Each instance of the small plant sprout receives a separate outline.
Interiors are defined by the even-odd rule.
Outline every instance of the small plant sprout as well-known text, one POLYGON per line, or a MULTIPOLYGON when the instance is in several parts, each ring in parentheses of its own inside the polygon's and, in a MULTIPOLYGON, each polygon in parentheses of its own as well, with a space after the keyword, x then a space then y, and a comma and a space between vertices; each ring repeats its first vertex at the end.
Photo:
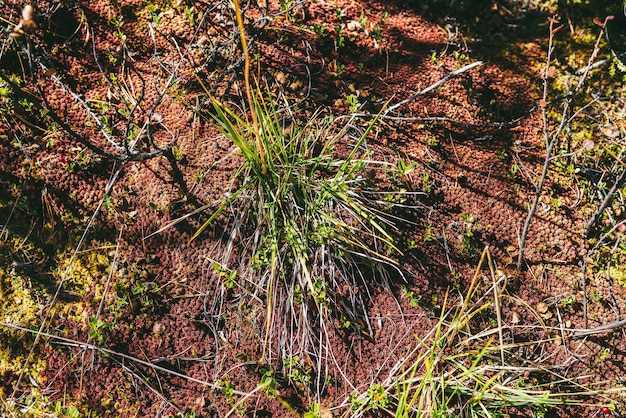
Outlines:
POLYGON ((413 291, 409 290, 407 286, 403 285, 401 288, 402 293, 408 298, 411 306, 415 307, 419 306, 419 302, 421 298, 420 295, 415 294, 413 291))
POLYGON ((308 390, 311 383, 311 372, 304 364, 300 359, 299 356, 292 356, 284 359, 284 368, 287 375, 289 379, 298 390, 299 392, 304 393, 308 390))
POLYGON ((387 411, 392 402, 392 398, 385 387, 378 383, 372 383, 365 393, 359 395, 358 392, 354 392, 349 396, 348 401, 352 406, 352 410, 355 416, 361 416, 368 411, 387 411))
POLYGON ((317 23, 312 26, 311 25, 311 30, 318 36, 323 38, 324 37, 328 36, 327 35, 326 27, 322 24, 317 23))
POLYGON ((439 146, 439 140, 434 136, 428 136, 425 141, 427 145, 434 148, 439 146))
POLYGON ((418 165, 417 162, 408 160, 408 162, 404 160, 400 159, 396 164, 396 172, 403 178, 409 178, 410 175, 414 172, 418 165))
POLYGON ((435 240, 435 234, 434 225, 430 222, 426 221, 424 224, 424 231, 421 239, 422 239, 423 242, 429 242, 435 240))
POLYGON ((184 156, 184 155, 181 149, 177 146, 173 146, 171 149, 172 154, 175 160, 179 162, 183 160, 184 156))
POLYGON ((430 194, 433 190, 433 182, 428 172, 424 172, 422 182, 422 186, 423 190, 426 194, 430 194))
POLYGON ((414 249, 419 247, 418 241, 410 237, 406 240, 407 247, 410 249, 414 249))
POLYGON ((360 107, 360 104, 356 95, 352 94, 351 94, 347 96, 346 101, 348 105, 349 109, 351 113, 356 113, 360 107))
POLYGON ((236 285, 237 271, 235 270, 231 270, 227 268, 221 264, 216 261, 211 262, 211 266, 216 274, 218 274, 222 279, 224 286, 229 289, 231 289, 236 285))
MULTIPOLYGON (((346 39, 342 33, 343 29, 345 28, 345 24, 341 23, 343 24, 337 25, 336 25, 334 29, 336 37, 335 40, 335 49, 337 50, 345 46, 346 44, 346 39)), ((336 71, 340 74, 342 72, 336 71)))
POLYGON ((321 416, 321 408, 319 403, 313 403, 310 408, 309 411, 305 412, 304 416, 302 417, 307 418, 320 418, 321 416))
POLYGON ((238 400, 238 393, 232 385, 227 376, 217 382, 217 386, 221 388, 221 392, 226 398, 227 403, 232 407, 235 412, 242 416, 247 412, 243 403, 238 400))
POLYGON ((274 372, 268 369, 262 376, 258 386, 261 390, 265 392, 269 397, 274 398, 278 395, 277 382, 274 376, 274 372))
POLYGON ((106 332, 111 329, 112 329, 112 325, 103 321, 99 318, 93 317, 93 316, 88 318, 88 322, 90 329, 88 336, 91 340, 95 341, 98 345, 102 345, 106 338, 106 332))
POLYGON ((475 237, 476 231, 482 227, 482 224, 476 223, 472 215, 467 213, 461 213, 460 216, 461 220, 460 227, 459 239, 460 243, 460 249, 463 255, 472 257, 476 251, 476 247, 478 243, 475 237))

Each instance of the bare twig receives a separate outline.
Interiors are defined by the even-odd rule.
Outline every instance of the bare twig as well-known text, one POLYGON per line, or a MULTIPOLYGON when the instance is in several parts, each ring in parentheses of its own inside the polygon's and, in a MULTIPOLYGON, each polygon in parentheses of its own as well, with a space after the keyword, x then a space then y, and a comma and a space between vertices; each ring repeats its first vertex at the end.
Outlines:
POLYGON ((591 328, 577 329, 571 330, 572 334, 572 337, 577 338, 593 335, 616 330, 622 328, 626 326, 626 318, 621 320, 615 321, 610 323, 591 328))
POLYGON ((581 263, 582 280, 583 298, 583 319, 585 328, 588 328, 588 305, 587 284, 587 276, 586 272, 587 268, 587 264, 586 259, 583 259, 581 263))
POLYGON ((530 226, 538 205, 543 187, 546 180, 552 151, 558 140, 558 135, 562 130, 569 105, 569 100, 564 105, 564 110, 561 119, 561 123, 555 134, 551 138, 548 129, 548 118, 546 108, 546 102, 548 93, 550 64, 552 60, 554 33, 559 29, 554 27, 556 20, 550 18, 550 32, 545 71, 543 75, 543 106, 541 107, 543 131, 543 135, 546 143, 546 155, 538 183, 534 184, 535 194, 533 202, 529 208, 526 219, 519 238, 519 251, 517 263, 517 269, 520 270, 523 262, 527 236, 530 226))
POLYGON ((615 194, 616 194, 626 181, 626 169, 619 174, 611 188, 605 196, 604 199, 600 205, 596 210, 585 226, 585 235, 588 236, 596 223, 599 217, 608 206, 611 202, 615 194))
POLYGON ((484 63, 481 61, 476 61, 452 72, 447 75, 440 80, 426 88, 420 91, 415 93, 406 99, 390 107, 385 111, 383 112, 382 116, 386 116, 391 112, 415 99, 420 96, 424 95, 442 85, 450 79, 479 66, 484 63))
POLYGON ((589 64, 573 90, 568 92, 563 103, 563 108, 558 125, 552 132, 549 132, 549 124, 547 110, 547 102, 552 56, 554 49, 554 35, 562 26, 554 26, 559 22, 555 19, 550 17, 550 34, 545 69, 542 75, 543 81, 543 92, 541 101, 542 123, 542 130, 546 148, 543 166, 539 180, 536 182, 532 181, 535 190, 535 194, 532 202, 528 209, 527 215, 519 237, 519 253, 517 263, 518 271, 522 268, 524 258, 527 236, 535 213, 539 204, 546 181, 550 164, 553 159, 560 158, 571 154, 572 153, 553 156, 552 154, 557 145, 562 134, 570 125, 574 117, 583 109, 579 109, 570 117, 571 109, 574 103, 574 96, 582 87, 591 68, 591 64, 594 60, 599 51, 599 45, 604 31, 600 31, 589 60, 589 64))

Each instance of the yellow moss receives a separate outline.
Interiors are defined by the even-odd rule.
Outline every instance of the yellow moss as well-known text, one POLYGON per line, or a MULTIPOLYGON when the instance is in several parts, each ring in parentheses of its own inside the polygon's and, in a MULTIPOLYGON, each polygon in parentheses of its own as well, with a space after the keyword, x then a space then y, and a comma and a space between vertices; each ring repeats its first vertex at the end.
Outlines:
MULTIPOLYGON (((10 404, 7 402, 0 402, 0 410, 5 410, 18 416, 44 416, 46 412, 50 411, 50 401, 44 392, 42 392, 43 382, 40 377, 47 366, 46 360, 36 358, 28 364, 28 365, 22 380, 30 383, 30 390, 17 402, 10 404)), ((12 356, 8 348, 1 341, 0 346, 0 374, 10 371, 17 375, 19 375, 25 363, 25 357, 20 355, 16 356, 12 356)), ((0 399, 8 400, 12 393, 6 393, 0 388, 0 399)))
MULTIPOLYGON (((29 278, 8 273, 4 270, 0 270, 0 287, 1 291, 0 306, 0 321, 11 324, 28 327, 36 325, 43 306, 39 301, 43 295, 37 295, 37 291, 28 286, 29 278)), ((24 342, 23 332, 4 328, 0 330, 0 350, 6 347, 11 347, 16 350, 23 346, 24 342)), ((12 367, 7 369, 8 365, 0 361, 0 372, 7 370, 14 370, 12 367)), ((4 358, 4 352, 0 357, 4 358)))
MULTIPOLYGON (((59 259, 59 265, 64 266, 67 270, 64 285, 65 290, 73 292, 83 296, 88 293, 91 289, 107 272, 110 265, 108 256, 102 249, 83 252, 79 254, 72 260, 73 251, 69 252, 64 256, 59 259), (68 269, 68 262, 72 262, 68 269)), ((60 275, 64 274, 66 270, 61 270, 60 275)))
POLYGON ((86 319, 88 315, 88 309, 98 304, 102 298, 103 284, 106 279, 110 265, 109 259, 106 252, 109 247, 108 245, 99 246, 95 245, 97 249, 85 251, 80 253, 72 260, 73 250, 69 250, 59 256, 58 265, 61 267, 56 271, 55 278, 58 283, 66 273, 63 285, 64 290, 71 292, 80 296, 84 296, 90 292, 94 287, 96 288, 95 295, 88 301, 81 301, 70 303, 59 303, 53 308, 55 313, 64 318, 68 321, 79 324, 86 324, 86 319))
MULTIPOLYGON (((33 295, 37 293, 26 286, 27 278, 7 274, 4 270, 0 270, 0 282, 2 286, 3 296, 0 300, 1 322, 23 326, 37 326, 42 307, 33 295)), ((19 375, 26 363, 26 357, 33 339, 31 334, 9 328, 0 328, 0 377, 6 373, 19 375)), ((26 397, 20 400, 20 405, 0 405, 0 409, 6 409, 17 414, 24 407, 27 412, 18 414, 20 416, 43 416, 42 412, 48 410, 48 400, 41 392, 38 387, 43 383, 40 377, 48 365, 44 359, 34 356, 28 364, 22 381, 31 383, 29 392, 26 397)), ((0 399, 7 399, 12 393, 4 393, 0 389, 0 399)))
POLYGON ((617 267, 613 266, 612 265, 609 269, 609 273, 612 279, 617 280, 618 283, 622 286, 626 287, 626 272, 623 268, 621 269, 617 267))
POLYGON ((88 314, 85 310, 86 310, 86 305, 83 301, 76 302, 67 304, 58 304, 52 309, 52 313, 56 314, 57 313, 68 321, 75 323, 83 323, 88 314))
MULTIPOLYGON (((0 244, 0 321, 25 327, 34 328, 39 326, 50 295, 50 289, 42 285, 42 277, 46 272, 38 271, 46 257, 41 249, 23 238, 10 234, 0 244), (27 267, 14 266, 5 254, 21 254, 28 263, 27 267)), ((7 327, 0 327, 0 376, 19 375, 26 364, 25 374, 22 379, 23 386, 29 388, 17 399, 10 400, 11 394, 0 390, 0 409, 16 416, 47 416, 51 414, 62 413, 67 407, 58 403, 51 403, 42 388, 46 386, 41 377, 47 366, 45 359, 35 355, 27 362, 27 357, 34 341, 34 335, 7 327)), ((59 300, 49 313, 54 317, 58 315, 68 321, 84 323, 89 307, 101 300, 103 291, 102 283, 106 279, 110 265, 107 253, 110 247, 96 244, 91 247, 98 249, 80 252, 72 261, 73 248, 61 249, 57 255, 58 269, 53 272, 53 288, 61 281, 63 274, 67 271, 63 285, 64 290, 79 296, 85 296, 94 286, 98 286, 94 301, 66 302, 59 300)))
POLYGON ((112 393, 108 392, 101 398, 100 402, 101 406, 106 408, 107 407, 110 405, 113 400, 113 397, 112 393))
POLYGON ((593 139, 593 130, 589 129, 585 129, 581 130, 578 130, 574 132, 573 131, 572 138, 575 143, 581 143, 585 140, 589 139, 593 139))

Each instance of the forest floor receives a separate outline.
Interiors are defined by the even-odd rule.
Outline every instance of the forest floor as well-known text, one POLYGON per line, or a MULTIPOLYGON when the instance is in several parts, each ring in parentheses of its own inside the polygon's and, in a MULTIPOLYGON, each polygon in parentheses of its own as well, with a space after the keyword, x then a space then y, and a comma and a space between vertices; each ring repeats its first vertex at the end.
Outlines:
MULTIPOLYGON (((302 266, 285 256, 279 270, 266 261, 265 230, 254 229, 265 219, 239 218, 236 195, 247 156, 218 127, 214 118, 218 102, 243 118, 248 105, 243 54, 234 5, 227 1, 39 1, 32 11, 15 0, 0 5, 7 29, 0 64, 0 407, 3 416, 308 416, 619 416, 624 413, 626 338, 621 323, 626 307, 626 254, 623 74, 606 41, 605 25, 623 25, 620 14, 609 22, 602 7, 510 1, 423 2, 341 0, 242 4, 252 79, 258 81, 257 97, 273 104, 285 136, 309 122, 321 143, 337 134, 332 159, 349 161, 355 148, 365 172, 345 183, 373 206, 369 219, 351 205, 340 209, 343 231, 371 247, 351 254, 319 252, 328 243, 313 232, 306 247, 318 250, 302 266), (377 233, 370 216, 384 220, 377 233), (389 169, 369 169, 371 162, 389 169)), ((273 206, 270 198, 257 211, 273 206)))

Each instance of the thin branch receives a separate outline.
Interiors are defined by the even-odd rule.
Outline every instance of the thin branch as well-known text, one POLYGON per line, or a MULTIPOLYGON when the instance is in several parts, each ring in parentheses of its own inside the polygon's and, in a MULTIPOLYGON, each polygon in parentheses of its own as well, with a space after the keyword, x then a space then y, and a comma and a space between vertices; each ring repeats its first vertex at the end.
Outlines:
MULTIPOLYGON (((568 117, 574 100, 574 93, 578 92, 584 84, 591 68, 589 65, 586 70, 580 78, 575 88, 565 96, 566 99, 563 105, 563 111, 560 117, 560 122, 556 128, 552 133, 548 132, 548 128, 549 124, 547 110, 547 100, 550 76, 549 74, 551 61, 554 50, 554 35, 562 26, 555 27, 555 24, 559 22, 555 18, 550 18, 550 34, 545 69, 542 75, 543 81, 543 91, 541 107, 542 113, 542 128, 545 141, 546 151, 542 170, 540 178, 538 182, 531 181, 535 190, 535 195, 532 203, 529 208, 519 239, 519 251, 517 263, 517 269, 520 270, 523 263, 527 237, 533 218, 538 206, 547 177, 550 164, 553 159, 566 156, 571 154, 565 154, 553 157, 552 153, 558 143, 559 138, 566 128, 570 126, 573 118, 589 104, 575 112, 574 116, 568 117)), ((589 60, 590 65, 595 58, 599 50, 599 45, 603 32, 601 31, 598 36, 594 49, 589 60)))
POLYGON ((611 202, 614 196, 622 186, 626 180, 626 168, 620 174, 615 181, 612 187, 606 195, 600 206, 597 209, 587 223, 585 227, 585 236, 589 236, 592 228, 593 228, 602 212, 606 209, 611 202))
POLYGON ((542 97, 543 105, 541 108, 542 112, 542 123, 543 133, 546 143, 546 154, 539 182, 533 185, 535 189, 535 194, 533 202, 529 208, 519 239, 519 251, 517 263, 517 269, 520 271, 523 263, 527 236, 529 230, 541 196, 542 189, 546 180, 552 151, 557 141, 566 119, 565 116, 567 113, 571 99, 565 102, 563 113, 561 117, 561 124, 551 138, 548 132, 548 120, 546 108, 546 102, 548 93, 549 77, 548 73, 550 68, 550 64, 552 59, 554 35, 557 29, 554 28, 555 20, 550 18, 550 32, 545 71, 543 75, 543 93, 542 97))
POLYGON ((383 116, 387 115, 391 112, 415 99, 420 96, 424 95, 433 90, 437 88, 452 78, 457 76, 463 73, 479 66, 484 63, 481 61, 476 61, 452 72, 440 80, 428 87, 412 95, 406 99, 390 107, 382 114, 383 116))
POLYGON ((572 338, 578 338, 582 337, 616 330, 622 328, 626 326, 626 318, 621 320, 615 321, 610 323, 591 328, 580 329, 576 329, 572 330, 572 338))

